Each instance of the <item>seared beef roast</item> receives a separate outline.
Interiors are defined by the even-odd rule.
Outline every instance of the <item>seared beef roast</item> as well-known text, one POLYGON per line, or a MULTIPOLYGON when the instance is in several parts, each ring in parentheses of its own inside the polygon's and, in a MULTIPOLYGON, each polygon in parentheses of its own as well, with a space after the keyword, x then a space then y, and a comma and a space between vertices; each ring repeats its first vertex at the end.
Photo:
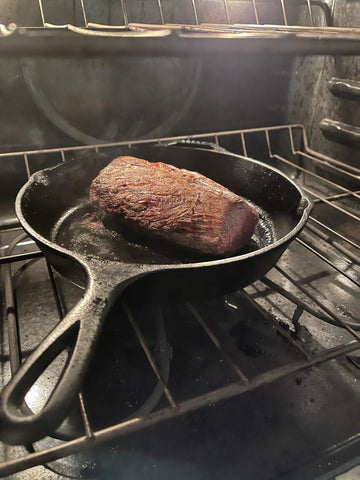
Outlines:
POLYGON ((258 221, 258 215, 255 209, 240 197, 214 181, 198 173, 185 170, 161 162, 155 163, 129 156, 121 156, 114 160, 93 180, 90 190, 90 198, 109 214, 117 215, 139 231, 149 233, 193 250, 217 255, 234 254, 249 242, 258 221))

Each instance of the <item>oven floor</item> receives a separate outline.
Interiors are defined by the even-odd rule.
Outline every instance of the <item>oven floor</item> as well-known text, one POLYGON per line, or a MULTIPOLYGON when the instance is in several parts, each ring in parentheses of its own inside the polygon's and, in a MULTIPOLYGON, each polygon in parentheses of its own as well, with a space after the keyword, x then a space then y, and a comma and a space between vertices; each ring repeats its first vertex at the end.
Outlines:
MULTIPOLYGON (((349 393, 345 383, 341 388, 332 379, 331 368, 293 378, 289 378, 257 391, 169 422, 129 436, 115 443, 92 452, 83 473, 85 477, 97 479, 188 479, 193 480, 226 478, 250 480, 301 479, 332 479, 360 462, 360 446, 359 441, 346 453, 342 451, 342 443, 344 439, 357 434, 359 414, 356 399, 349 400, 349 393), (337 445, 339 451, 329 452, 329 456, 323 456, 323 451, 337 445), (337 473, 322 474, 324 468, 337 473), (318 392, 314 399, 314 389, 318 392)), ((64 477, 48 471, 41 466, 15 475, 13 479, 59 479, 64 477)), ((14 449, 3 447, 1 453, 4 459, 14 449)), ((341 480, 356 480, 359 476, 347 476, 340 476, 341 480)))
MULTIPOLYGON (((57 461, 51 466, 55 471, 70 474, 76 470, 79 478, 139 480, 144 479, 200 480, 221 478, 249 480, 331 480, 353 480, 359 478, 358 470, 354 469, 360 462, 359 408, 360 382, 357 368, 345 358, 289 376, 256 390, 138 432, 86 453, 57 461)), ((85 383, 91 422, 101 428, 134 413, 148 397, 155 384, 133 332, 124 320, 121 303, 117 302, 110 314, 89 376, 85 383)), ((168 387, 179 401, 235 380, 233 372, 221 359, 214 347, 183 305, 168 305, 163 308, 164 325, 172 353, 168 387)), ((252 306, 235 294, 225 299, 218 299, 197 304, 196 308, 211 323, 215 323, 236 346, 243 371, 250 376, 300 358, 298 354, 261 316, 252 306)), ((38 331, 46 333, 58 320, 45 262, 42 258, 25 270, 17 280, 16 289, 22 348, 24 354, 32 350, 38 341, 38 331)), ((304 313, 302 325, 297 334, 311 351, 334 345, 345 340, 347 332, 318 321, 311 323, 304 313)), ((154 330, 156 307, 131 305, 136 318, 155 353, 156 345, 154 330)), ((274 317, 285 323, 288 314, 286 305, 256 284, 250 289, 255 289, 264 305, 271 299, 274 317)), ((69 309, 81 295, 81 290, 56 274, 56 279, 65 308, 69 309)), ((32 407, 43 401, 46 390, 61 369, 61 360, 45 378, 40 378, 38 387, 28 399, 32 407)), ((42 466, 11 476, 13 480, 34 479, 55 480, 65 477, 42 466)), ((9 378, 7 335, 4 327, 1 363, 2 378, 9 378)), ((10 447, 0 444, 0 460, 26 454, 24 447, 10 447)), ((286 264, 298 257, 297 246, 292 246, 282 260, 286 264)), ((35 445, 35 449, 57 445, 59 440, 47 439, 35 445)), ((313 278, 313 288, 319 288, 319 281, 328 281, 324 275, 313 278)), ((33 245, 25 244, 21 251, 34 249, 33 245)), ((156 408, 165 407, 162 399, 156 408)), ((332 294, 338 294, 336 282, 332 294)), ((301 276, 301 266, 297 270, 301 276)))

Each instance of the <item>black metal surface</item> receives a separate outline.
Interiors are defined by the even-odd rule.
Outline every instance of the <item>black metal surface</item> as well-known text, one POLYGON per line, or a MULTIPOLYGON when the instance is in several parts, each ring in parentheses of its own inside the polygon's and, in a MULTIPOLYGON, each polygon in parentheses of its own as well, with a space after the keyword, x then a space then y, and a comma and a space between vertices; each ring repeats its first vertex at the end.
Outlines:
MULTIPOLYGON (((121 311, 123 302, 119 300, 109 315, 85 382, 84 390, 86 409, 81 399, 80 412, 77 401, 68 417, 56 431, 53 436, 26 448, 34 455, 39 449, 48 448, 57 444, 62 440, 67 440, 84 434, 91 435, 91 429, 103 427, 117 419, 132 418, 149 414, 162 397, 169 376, 170 366, 170 348, 167 341, 161 308, 156 306, 148 308, 143 312, 146 317, 146 322, 142 327, 147 339, 146 343, 153 352, 154 360, 159 363, 158 373, 162 381, 156 382, 136 340, 136 335, 131 333, 131 326, 121 311), (99 410, 99 391, 105 394, 101 402, 102 409, 99 410), (139 395, 134 400, 134 389, 139 395), (93 382, 94 375, 98 378, 98 382, 93 382), (120 399, 120 403, 114 400, 114 398, 120 399), (89 415, 92 420, 89 426, 89 415), (127 365, 131 358, 131 366, 127 365)), ((12 275, 9 266, 3 267, 3 273, 8 332, 10 369, 13 374, 21 364, 21 359, 20 334, 17 305, 14 298, 15 291, 19 280, 27 269, 39 261, 39 257, 25 263, 12 275)), ((87 471, 93 479, 94 462, 87 456, 78 455, 73 458, 53 462, 46 467, 55 473, 76 478, 88 478, 87 471)), ((62 296, 63 291, 54 277, 51 267, 47 264, 47 269, 60 321, 69 310, 62 296)), ((11 240, 6 249, 7 256, 11 257, 15 246, 28 236, 25 232, 11 240)), ((26 397, 27 405, 37 411, 36 393, 32 389, 26 397)), ((48 370, 41 389, 42 393, 48 390, 51 371, 48 370)), ((74 291, 80 290, 74 285, 70 285, 74 291)), ((42 319, 45 325, 47 319, 45 314, 42 319)), ((137 323, 131 313, 132 323, 137 323)), ((36 334, 36 327, 32 333, 36 334)), ((29 408, 29 414, 33 413, 29 408)), ((38 384, 33 387, 38 388, 38 384)))
POLYGON ((43 256, 43 253, 40 251, 36 251, 38 252, 33 252, 21 254, 12 255, 0 257, 0 264, 12 263, 12 262, 28 260, 29 259, 43 256))
POLYGON ((157 38, 151 37, 120 38, 79 35, 66 31, 58 33, 51 31, 33 31, 24 29, 0 39, 0 57, 28 57, 26 56, 81 58, 112 57, 121 55, 128 56, 179 56, 179 57, 224 55, 229 56, 236 54, 249 55, 259 54, 290 55, 360 55, 359 36, 347 34, 342 37, 333 37, 320 34, 303 35, 276 33, 264 33, 256 36, 252 33, 238 37, 230 33, 209 35, 197 34, 180 37, 175 34, 157 38))
MULTIPOLYGON (((317 57, 299 58, 295 60, 294 70, 295 74, 292 80, 288 106, 290 114, 290 120, 304 124, 308 134, 309 142, 314 150, 326 155, 354 166, 358 166, 358 157, 356 149, 354 155, 354 143, 349 142, 349 137, 344 141, 334 135, 324 135, 320 127, 322 119, 330 119, 341 122, 346 125, 358 127, 360 123, 360 110, 358 106, 358 100, 345 95, 345 91, 342 96, 334 95, 329 86, 330 79, 341 79, 345 83, 359 80, 358 76, 360 61, 359 55, 347 57, 339 56, 329 57, 317 57)), ((360 24, 360 11, 358 2, 335 1, 332 6, 334 25, 345 27, 351 26, 359 28, 360 24)), ((345 90, 349 91, 347 85, 345 90)))
MULTIPOLYGON (((198 424, 198 452, 194 453, 194 445, 190 440, 195 433, 192 428, 179 439, 179 429, 187 420, 187 416, 172 420, 171 426, 156 426, 151 440, 149 430, 140 432, 132 444, 130 456, 135 462, 128 463, 131 438, 127 435, 111 456, 105 444, 99 452, 92 450, 66 458, 61 457, 86 447, 90 442, 84 436, 77 443, 54 449, 55 441, 49 438, 37 443, 38 453, 28 455, 21 446, 13 447, 0 443, 5 463, 0 466, 1 474, 18 471, 14 479, 45 478, 60 480, 42 465, 20 473, 25 468, 58 459, 56 469, 60 462, 66 475, 71 475, 73 462, 96 479, 109 478, 117 475, 141 477, 153 472, 156 478, 170 478, 164 457, 182 465, 190 461, 200 475, 219 477, 218 473, 227 471, 229 478, 239 478, 239 473, 248 480, 278 478, 280 471, 285 479, 293 478, 288 469, 296 471, 295 479, 317 478, 326 471, 344 472, 351 467, 343 463, 354 457, 343 440, 353 436, 358 396, 358 383, 349 371, 344 389, 338 381, 344 374, 338 363, 333 361, 333 379, 323 379, 324 364, 312 370, 313 380, 311 387, 297 376, 290 391, 282 391, 280 381, 269 388, 275 392, 277 401, 269 403, 267 391, 256 394, 246 393, 245 405, 252 404, 254 414, 250 420, 247 409, 242 408, 241 396, 234 400, 233 420, 226 424, 222 412, 228 412, 228 402, 206 407, 191 416, 208 419, 210 431, 202 422, 198 424), (263 423, 265 404, 279 421, 277 430, 272 421, 263 423), (208 461, 215 456, 209 452, 218 452, 216 473, 208 461), (334 411, 322 405, 320 398, 333 400, 334 411), (331 381, 332 391, 322 395, 322 388, 331 381), (329 447, 334 451, 329 460, 325 450, 329 447), (255 440, 256 448, 248 447, 250 438, 255 440), (259 457, 269 459, 266 465, 257 461, 259 457), (292 401, 284 404, 278 400, 290 397, 292 401), (302 430, 305 425, 307 442, 303 441, 302 430), (220 438, 216 447, 209 438, 220 438), (304 458, 310 467, 303 473, 304 458), (338 451, 345 444, 345 457, 338 451), (242 416, 249 428, 243 429, 242 416), (148 459, 140 452, 148 452, 148 459), (204 456, 204 438, 207 446, 204 456), (310 396, 316 401, 309 404, 310 396), (140 445, 142 439, 144 443, 144 451, 140 445), (223 456, 225 449, 230 455, 223 456), (198 462, 200 455, 204 463, 198 462)), ((237 295, 231 295, 225 303, 237 314, 238 321, 247 323, 234 331, 233 342, 240 351, 246 353, 254 366, 263 359, 262 370, 271 376, 273 363, 286 344, 303 353, 306 359, 317 356, 320 349, 341 344, 349 339, 349 334, 341 328, 328 324, 333 320, 322 312, 322 306, 327 307, 353 327, 358 320, 357 290, 342 274, 331 269, 342 264, 345 273, 356 273, 356 266, 338 255, 337 249, 328 244, 325 251, 333 266, 328 265, 297 242, 293 242, 279 263, 287 278, 274 268, 267 277, 293 295, 291 302, 279 296, 274 288, 268 288, 257 282, 246 288, 255 306, 264 322, 265 334, 274 328, 282 343, 270 341, 266 348, 260 338, 253 311, 238 309, 237 295), (303 307, 302 298, 308 306, 314 305, 308 294, 313 294, 319 303, 315 311, 303 307)), ((17 299, 17 307, 24 358, 39 343, 39 332, 45 335, 57 321, 45 260, 35 259, 20 277, 17 264, 12 265, 17 299)), ((186 313, 177 317, 170 306, 165 321, 166 330, 176 325, 176 332, 171 335, 171 375, 167 385, 176 401, 194 395, 188 384, 191 377, 195 386, 199 384, 212 390, 215 377, 206 359, 199 357, 200 340, 189 327, 186 313), (185 355, 179 358, 179 344, 185 355)), ((212 358, 215 368, 224 365, 229 354, 241 369, 247 367, 221 333, 228 320, 223 309, 211 306, 207 315, 200 311, 207 328, 217 336, 223 350, 221 359, 212 358)), ((54 362, 35 384, 27 396, 32 405, 39 401, 39 409, 60 373, 59 367, 54 362)), ((56 273, 56 281, 67 312, 81 295, 81 291, 56 273), (69 300, 68 293, 75 289, 79 294, 69 300)), ((334 239, 352 243, 348 235, 356 242, 356 223, 354 219, 344 231, 342 223, 333 224, 334 229, 324 231, 334 239)), ((101 390, 93 388, 99 399, 90 423, 93 428, 99 411, 101 417, 107 408, 101 390)), ((125 395, 107 395, 106 402, 121 409, 128 397, 126 388, 125 395)), ((142 331, 148 320, 146 305, 141 312, 133 311, 142 331)), ((317 200, 312 216, 327 222, 331 220, 331 207, 323 219, 318 216, 322 209, 321 202, 317 200)), ((243 151, 235 133, 232 144, 221 137, 219 141, 228 148, 243 151)), ((4 384, 10 376, 6 354, 7 337, 5 333, 3 361, 5 367, 4 384)), ((103 374, 89 371, 89 382, 98 386, 103 374)), ((114 358, 125 353, 110 335, 114 358)), ((124 422, 113 428, 113 439, 124 434, 124 422)), ((118 367, 127 373, 135 359, 130 355, 125 366, 122 361, 118 367)), ((8 244, 15 232, 1 232, 2 245, 8 244)), ((15 253, 34 248, 28 241, 16 249, 15 253)), ((91 428, 100 443, 105 441, 104 434, 91 428)), ((170 476, 182 475, 173 463, 170 476)), ((102 331, 105 349, 97 351, 102 356, 109 351, 102 331)), ((318 241, 317 235, 313 235, 314 248, 323 248, 318 241)), ((256 156, 248 142, 245 148, 251 156, 256 156)), ((97 400, 84 395, 87 411, 88 402, 97 400)), ((323 230, 324 224, 316 220, 316 225, 323 230)), ((138 288, 135 282, 127 291, 138 288)), ((290 369, 291 363, 280 356, 290 369)), ((347 207, 357 202, 354 197, 347 207)), ((272 134, 271 141, 279 149, 272 134)), ((265 161, 267 155, 257 155, 265 161)), ((143 374, 134 372, 140 380, 143 374)), ((325 480, 335 477, 329 473, 325 480)))
MULTIPOLYGON (((311 203, 293 182, 280 172, 258 162, 219 151, 178 147, 143 147, 131 149, 130 153, 156 161, 164 160, 168 163, 200 172, 242 195, 267 212, 262 220, 270 228, 257 231, 259 245, 254 245, 255 250, 230 258, 203 261, 201 257, 195 260, 192 254, 186 261, 174 251, 172 259, 153 249, 123 244, 112 260, 108 259, 102 236, 97 234, 98 244, 96 257, 93 250, 94 237, 67 227, 67 222, 81 205, 88 204, 89 185, 100 169, 113 158, 108 155, 99 155, 86 159, 86 164, 81 160, 60 165, 35 174, 17 197, 17 213, 24 228, 36 241, 49 261, 64 275, 87 286, 85 296, 29 357, 4 390, 1 399, 1 437, 9 443, 19 443, 40 438, 50 432, 63 420, 80 385, 106 313, 114 299, 129 283, 149 273, 157 273, 138 283, 150 296, 157 290, 164 294, 206 294, 212 296, 216 293, 235 290, 263 276, 276 262, 291 241, 303 228, 311 209, 311 203), (26 417, 20 412, 25 394, 44 369, 67 347, 71 347, 72 352, 65 369, 49 401, 40 413, 26 417), (63 226, 67 234, 58 245, 63 226), (80 244, 72 243, 79 236, 86 240, 80 244), (276 238, 268 235, 269 229, 276 231, 276 238), (67 195, 61 195, 66 187, 67 195)), ((129 153, 129 148, 117 153, 129 153)))
MULTIPOLYGON (((241 478, 248 480, 276 480, 281 475, 287 479, 319 478, 322 472, 331 470, 340 464, 339 471, 345 471, 343 463, 350 454, 346 451, 345 460, 338 450, 342 440, 357 431, 353 420, 356 415, 358 385, 350 376, 336 361, 309 371, 290 376, 258 390, 216 405, 210 404, 199 411, 123 438, 108 446, 102 445, 79 456, 61 459, 64 471, 71 475, 70 465, 73 460, 79 465, 81 476, 105 480, 120 475, 126 478, 185 478, 218 478, 225 470, 230 480, 241 478), (334 446, 330 465, 321 451, 334 446), (301 471, 304 461, 312 462, 305 474, 301 471), (297 475, 288 474, 291 469, 297 469, 297 475)), ((221 298, 195 306, 204 320, 217 336, 222 331, 221 344, 227 353, 226 336, 233 346, 236 364, 252 373, 264 371, 298 358, 295 351, 280 334, 281 324, 276 314, 273 318, 274 326, 241 295, 228 296, 232 308, 225 307, 221 298)), ((182 398, 214 388, 222 378, 231 374, 231 369, 216 348, 206 343, 206 333, 184 306, 167 306, 164 311, 164 320, 172 350, 171 373, 168 385, 176 399, 182 398)), ((23 347, 25 353, 37 344, 39 319, 52 322, 57 320, 45 312, 52 311, 56 318, 50 286, 46 283, 47 271, 45 261, 39 260, 17 283, 20 304, 21 336, 31 336, 32 340, 23 347), (39 303, 44 306, 41 315, 36 307, 39 303), (33 295, 34 289, 42 295, 33 295), (40 281, 43 274, 46 282, 40 281)), ((85 397, 86 406, 90 400, 99 406, 90 419, 92 425, 99 416, 106 415, 108 403, 114 410, 123 408, 126 397, 117 395, 119 374, 113 364, 112 371, 114 392, 104 396, 102 386, 105 381, 101 368, 97 377, 89 371, 88 381, 95 398, 85 397)), ((292 254, 293 263, 285 255, 280 261, 283 268, 290 268, 303 278, 314 278, 306 269, 308 258, 297 254, 298 246, 294 241, 287 252, 292 254)), ((115 359, 117 355, 123 356, 121 345, 111 335, 111 325, 105 326, 109 333, 102 336, 98 351, 100 364, 103 356, 115 359)), ((296 343, 303 346, 307 352, 312 352, 316 344, 311 340, 302 315, 298 329, 289 332, 296 343)), ((58 476, 41 466, 13 475, 18 480, 45 478, 51 480, 61 480, 58 476)), ((16 470, 34 465, 34 458, 25 463, 20 448, 3 446, 6 457, 22 462, 16 470)), ((149 307, 132 310, 145 334, 148 321, 149 307)), ((70 291, 81 291, 56 274, 58 285, 69 303, 67 285, 70 291)), ((140 381, 144 372, 131 369, 136 356, 129 356, 126 365, 120 364, 120 368, 129 374, 129 368, 140 381)), ((31 401, 36 402, 49 381, 42 377, 31 401)), ((324 277, 322 285, 328 286, 335 301, 336 292, 329 277, 324 277)), ((43 451, 57 444, 49 440, 36 446, 43 451)), ((331 337, 335 345, 342 333, 337 328, 331 337)), ((325 323, 320 322, 318 332, 326 337, 325 323)), ((135 395, 128 391, 130 401, 141 397, 142 389, 135 395)), ((263 299, 274 298, 272 291, 266 288, 263 299)), ((46 463, 50 457, 42 457, 37 459, 37 463, 46 463)), ((1 475, 12 471, 0 466, 1 475)), ((42 328, 48 330, 51 326, 46 322, 42 328)), ((290 318, 294 310, 289 303, 290 318)), ((256 294, 256 302, 263 300, 256 294)), ((116 331, 124 331, 120 325, 116 331)))
POLYGON ((324 118, 320 123, 320 127, 325 137, 330 140, 348 145, 360 147, 360 127, 349 125, 343 122, 334 120, 328 118, 324 118))
POLYGON ((355 80, 334 77, 329 80, 329 88, 332 94, 346 99, 355 100, 360 100, 360 82, 355 80))

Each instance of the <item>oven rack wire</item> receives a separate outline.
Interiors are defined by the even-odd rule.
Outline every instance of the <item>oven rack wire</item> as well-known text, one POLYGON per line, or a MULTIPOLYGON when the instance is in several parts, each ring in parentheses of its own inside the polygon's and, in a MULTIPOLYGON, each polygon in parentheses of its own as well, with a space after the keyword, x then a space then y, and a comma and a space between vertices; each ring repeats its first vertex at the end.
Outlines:
MULTIPOLYGON (((66 24, 56 22, 56 18, 48 19, 46 0, 37 0, 39 20, 38 24, 20 25, 13 23, 6 25, 0 23, 0 55, 50 55, 89 56, 122 54, 127 55, 143 55, 152 54, 169 55, 174 54, 178 55, 215 54, 213 39, 221 52, 262 52, 304 54, 359 54, 360 27, 356 25, 344 27, 333 25, 335 2, 331 6, 323 0, 300 0, 295 6, 303 6, 304 10, 300 20, 289 13, 294 7, 294 2, 289 0, 280 0, 272 2, 277 14, 277 24, 270 24, 266 14, 261 16, 263 0, 248 0, 246 18, 236 18, 232 13, 233 0, 218 0, 222 10, 217 9, 215 17, 218 23, 207 23, 204 8, 211 9, 215 7, 211 2, 199 4, 199 0, 189 0, 191 16, 191 23, 177 23, 167 18, 164 0, 154 0, 153 10, 157 12, 158 22, 149 24, 145 19, 132 21, 126 1, 121 0, 122 23, 118 25, 103 24, 93 19, 86 0, 78 0, 73 4, 77 9, 76 19, 66 24), (251 20, 249 24, 249 8, 251 20)), ((352 23, 348 18, 346 24, 352 23)))
MULTIPOLYGON (((261 137, 265 150, 264 161, 276 161, 280 168, 290 168, 293 173, 299 175, 296 180, 314 201, 315 209, 303 234, 295 241, 305 254, 313 255, 348 284, 356 297, 360 287, 359 264, 359 245, 354 238, 334 229, 323 217, 317 217, 317 207, 325 206, 351 223, 354 232, 359 228, 359 217, 351 202, 356 206, 360 197, 360 169, 319 153, 310 148, 304 125, 290 124, 277 126, 189 135, 74 147, 24 151, 0 154, 0 160, 8 161, 13 157, 22 157, 29 177, 31 158, 39 154, 57 154, 59 162, 68 160, 80 152, 146 143, 197 142, 211 141, 221 147, 230 139, 239 141, 244 155, 248 155, 252 148, 251 137, 255 134, 258 143, 261 137), (338 184, 322 175, 324 171, 336 173, 341 180, 338 184), (290 154, 280 154, 280 147, 287 140, 290 154), (357 188, 348 188, 343 184, 342 179, 350 180, 357 188), (325 186, 326 193, 320 190, 319 185, 325 186)), ((244 373, 226 345, 193 304, 187 304, 187 308, 194 321, 200 324, 204 332, 214 344, 226 362, 230 363, 239 380, 201 395, 177 402, 152 355, 148 344, 133 314, 127 305, 123 307, 156 377, 161 384, 169 406, 99 430, 93 430, 86 411, 86 399, 79 395, 79 404, 84 425, 84 435, 54 447, 27 454, 19 458, 9 459, 0 465, 0 476, 5 476, 79 452, 127 434, 241 394, 273 382, 288 375, 305 370, 328 361, 346 356, 360 349, 360 320, 348 320, 338 313, 331 301, 320 299, 290 271, 282 266, 275 266, 276 272, 282 280, 296 289, 298 295, 291 294, 281 281, 275 282, 266 276, 262 281, 264 285, 283 296, 290 303, 319 319, 347 330, 352 338, 339 345, 313 353, 308 352, 305 345, 295 338, 250 294, 244 290, 240 293, 253 305, 276 331, 301 355, 302 359, 281 366, 249 378, 244 373)), ((9 337, 9 354, 12 374, 20 364, 19 335, 16 308, 13 298, 14 286, 10 267, 20 261, 28 261, 21 268, 27 268, 28 263, 36 261, 43 255, 39 251, 23 254, 13 254, 12 249, 24 238, 23 233, 14 240, 0 260, 0 264, 4 268, 6 308, 9 337)), ((51 267, 47 266, 49 276, 60 319, 63 314, 59 292, 51 267)))
MULTIPOLYGON (((316 6, 322 10, 324 15, 327 26, 331 26, 332 20, 332 13, 330 7, 324 1, 314 0, 304 0, 301 2, 307 6, 307 12, 310 26, 315 27, 316 25, 314 18, 313 8, 316 6)), ((86 28, 99 27, 108 29, 115 28, 111 25, 106 25, 89 22, 89 15, 86 8, 86 0, 80 0, 81 11, 83 23, 86 28)), ((162 0, 156 0, 153 7, 158 10, 159 18, 159 23, 152 25, 158 28, 159 25, 176 26, 175 22, 170 23, 167 21, 165 11, 162 0)), ((195 25, 199 26, 205 22, 201 22, 201 8, 197 4, 197 0, 190 0, 194 24, 183 24, 182 28, 191 27, 195 25)), ((224 25, 231 25, 235 23, 231 17, 230 4, 229 0, 223 0, 218 3, 222 3, 223 10, 222 21, 218 24, 220 27, 224 25)), ((250 0, 249 3, 251 7, 254 21, 255 24, 260 25, 268 22, 262 20, 259 11, 259 0, 250 0)), ((279 7, 281 12, 284 25, 289 26, 288 19, 287 8, 288 0, 279 0, 279 7)), ((43 27, 51 27, 56 25, 46 22, 44 7, 44 0, 38 0, 39 8, 43 27)), ((130 19, 125 0, 121 0, 121 6, 124 23, 123 27, 131 24, 129 20, 130 19)), ((148 24, 143 24, 145 28, 152 26, 148 24)), ((208 8, 212 9, 209 2, 208 8)))
MULTIPOLYGON (((190 12, 191 10, 192 23, 177 23, 173 21, 169 22, 166 13, 166 8, 164 8, 164 0, 153 0, 153 9, 157 11, 158 17, 158 23, 139 22, 138 18, 136 22, 131 22, 131 16, 126 5, 126 0, 120 0, 123 22, 121 25, 106 24, 90 21, 92 17, 87 5, 87 0, 78 0, 74 3, 78 5, 80 12, 80 25, 68 25, 71 27, 98 28, 107 30, 118 29, 124 29, 128 27, 151 29, 159 29, 160 27, 173 28, 180 28, 184 29, 202 26, 217 29, 225 28, 228 26, 251 26, 256 25, 260 26, 268 24, 270 27, 287 26, 285 27, 297 26, 289 21, 288 8, 294 6, 294 2, 287 0, 280 0, 272 2, 281 20, 278 25, 270 25, 266 15, 262 17, 260 12, 259 5, 263 4, 265 0, 247 0, 249 8, 246 12, 246 18, 252 17, 252 22, 239 21, 239 19, 232 16, 231 8, 231 4, 237 3, 232 0, 219 0, 218 5, 223 7, 221 13, 218 8, 214 16, 219 19, 219 23, 213 24, 203 21, 203 10, 212 11, 216 5, 208 1, 204 9, 204 4, 200 5, 198 0, 189 0, 190 12)), ((320 0, 298 0, 297 6, 305 5, 306 18, 303 22, 310 27, 333 27, 332 14, 333 16, 334 4, 331 8, 326 1, 320 0), (321 19, 319 19, 314 10, 318 10, 322 12, 321 19)), ((48 21, 47 16, 47 0, 37 0, 39 15, 40 13, 40 25, 23 25, 31 27, 38 26, 46 28, 60 28, 65 25, 48 21)), ((352 30, 349 26, 348 30, 352 30)))

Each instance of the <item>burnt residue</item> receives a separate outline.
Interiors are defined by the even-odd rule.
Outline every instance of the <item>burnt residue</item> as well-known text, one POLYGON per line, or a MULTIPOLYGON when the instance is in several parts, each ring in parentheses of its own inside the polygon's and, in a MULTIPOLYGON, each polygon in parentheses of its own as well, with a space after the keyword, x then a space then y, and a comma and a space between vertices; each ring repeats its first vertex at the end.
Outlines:
POLYGON ((245 321, 237 323, 231 330, 231 335, 236 338, 236 344, 239 349, 246 355, 250 357, 273 357, 273 353, 265 347, 259 336, 256 328, 254 328, 254 324, 251 325, 245 321))

